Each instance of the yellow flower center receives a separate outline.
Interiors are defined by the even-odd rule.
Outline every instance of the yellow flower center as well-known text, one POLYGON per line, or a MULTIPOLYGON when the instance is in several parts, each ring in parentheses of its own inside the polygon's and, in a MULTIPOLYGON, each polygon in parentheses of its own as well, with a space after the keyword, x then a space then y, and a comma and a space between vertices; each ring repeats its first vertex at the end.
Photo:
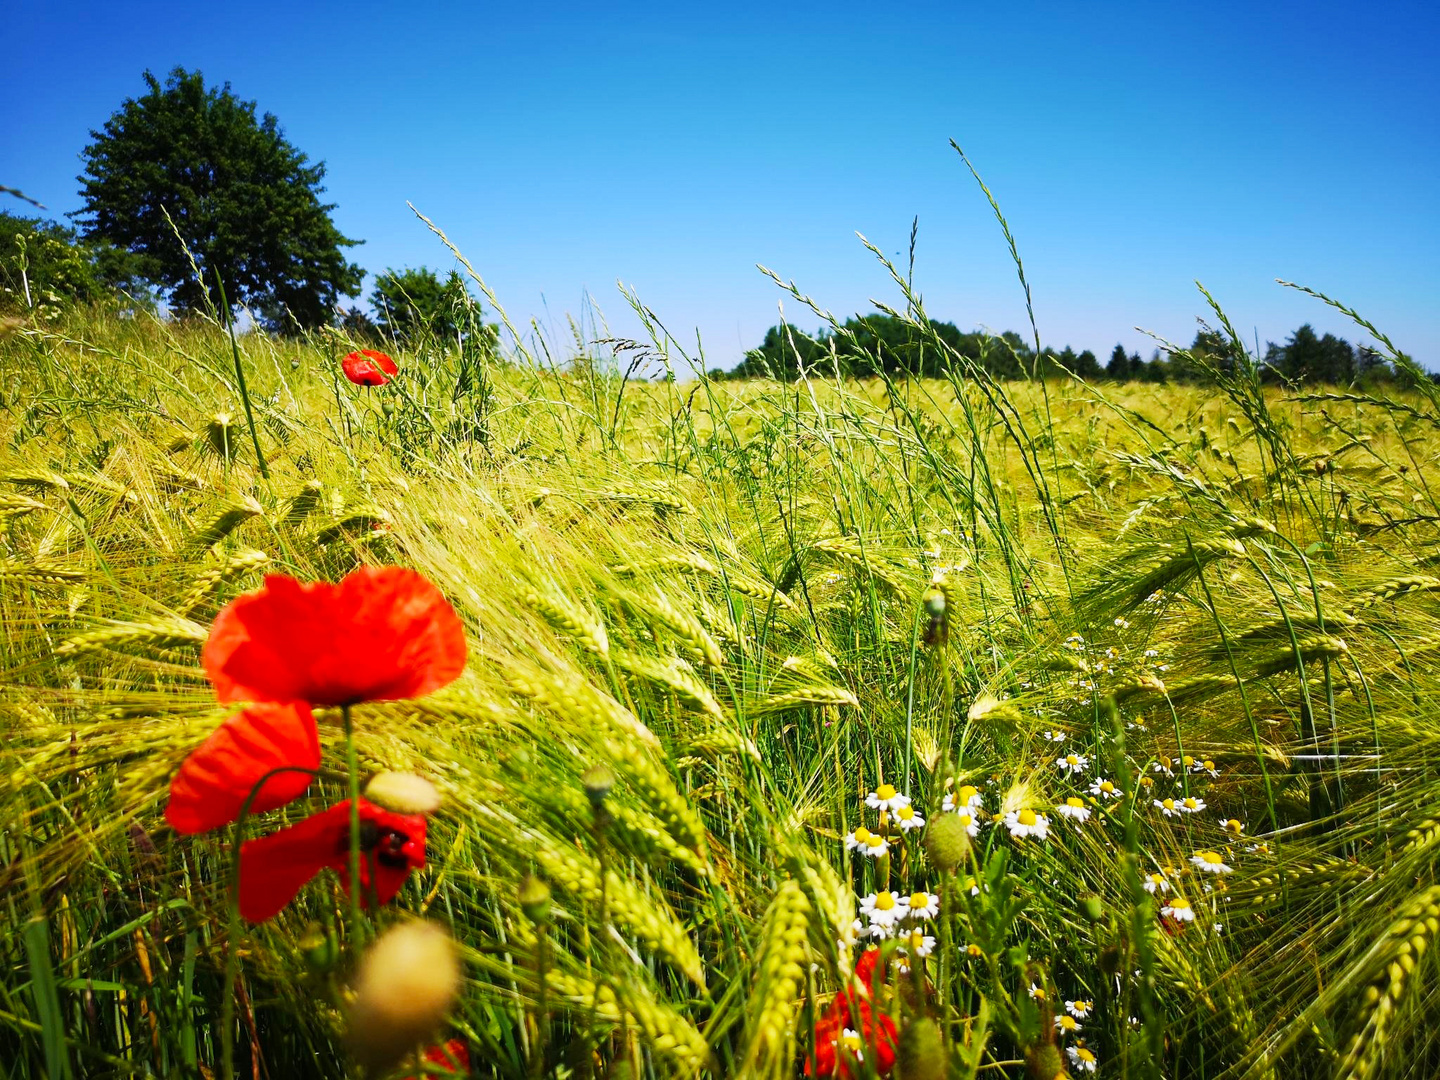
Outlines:
POLYGON ((1226 830, 1239 835, 1243 830, 1243 825, 1236 819, 1229 819, 1221 823, 1226 830))
POLYGON ((1066 805, 1073 808, 1083 808, 1084 804, 1080 798, 1074 797, 1068 797, 1066 800, 1066 805))
POLYGON ((854 830, 854 839, 859 843, 864 843, 869 840, 872 835, 867 828, 861 826, 854 830))
POLYGON ((914 817, 915 813, 913 807, 906 806, 895 812, 897 819, 907 821, 914 817))
POLYGON ((1100 786, 1100 790, 1105 793, 1113 793, 1115 789, 1113 783, 1107 780, 1102 782, 1100 786))
POLYGON ((972 943, 966 946, 967 955, 973 958, 980 958, 983 954, 983 950, 976 944, 972 943))
POLYGON ((979 794, 978 788, 970 785, 964 785, 959 790, 959 801, 963 804, 969 803, 972 798, 979 794))
POLYGON ((1183 763, 1186 768, 1193 766, 1195 759, 1189 755, 1184 755, 1182 759, 1183 763))
POLYGON ((1096 1060, 1095 1055, 1085 1047, 1075 1047, 1076 1055, 1079 1060, 1089 1063, 1096 1060))
POLYGON ((962 825, 967 828, 973 823, 972 815, 967 812, 961 812, 958 816, 962 825))
POLYGON ((916 892, 911 894, 909 901, 909 906, 913 909, 917 909, 927 907, 929 903, 929 898, 928 894, 921 892, 916 892))
POLYGON ((1215 765, 1213 761, 1207 758, 1203 763, 1203 768, 1207 771, 1215 771, 1215 765))
POLYGON ((1072 1031, 1077 1029, 1078 1025, 1075 1019, 1067 1014, 1059 1018, 1060 1029, 1066 1031, 1072 1031))
POLYGON ((882 836, 872 834, 867 837, 865 843, 868 848, 883 848, 886 842, 882 836))
POLYGON ((1074 1010, 1081 1013, 1087 1013, 1092 1006, 1092 1002, 1088 1001, 1077 1001, 1073 1003, 1074 1010))
POLYGON ((1218 852, 1210 851, 1196 852, 1199 858, 1209 865, 1219 865, 1222 861, 1221 857, 1218 852))
POLYGON ((1075 754, 1066 755, 1066 763, 1072 766, 1078 765, 1078 758, 1075 754))
POLYGON ((1019 812, 1017 819, 1019 824, 1028 827, 1036 825, 1037 821, 1037 817, 1034 811, 1029 809, 1024 809, 1019 812))
POLYGON ((909 940, 910 946, 917 950, 923 948, 924 944, 924 935, 922 931, 916 930, 911 933, 909 940))
POLYGON ((1162 755, 1160 758, 1160 763, 1164 769, 1168 770, 1173 767, 1173 761, 1167 756, 1162 755))
POLYGON ((1197 806, 1197 800, 1193 797, 1187 797, 1184 801, 1186 808, 1194 810, 1197 806))
POLYGON ((1173 799, 1167 798, 1162 800, 1162 804, 1165 809, 1174 809, 1175 805, 1173 799))
POLYGON ((852 1052, 858 1052, 864 1047, 861 1038, 858 1033, 847 1032, 842 1035, 841 1042, 843 1048, 852 1052))
POLYGON ((1161 884, 1164 880, 1163 874, 1153 873, 1150 876, 1150 880, 1157 885, 1161 884))
POLYGON ((874 905, 874 909, 885 911, 892 910, 896 904, 895 896, 889 891, 878 893, 874 905))
POLYGON ((887 801, 893 799, 897 793, 895 787, 887 784, 883 784, 878 787, 876 793, 880 801, 887 801))
POLYGON ((1171 908, 1177 910, 1188 910, 1190 907, 1188 901, 1181 897, 1175 897, 1170 904, 1171 908))

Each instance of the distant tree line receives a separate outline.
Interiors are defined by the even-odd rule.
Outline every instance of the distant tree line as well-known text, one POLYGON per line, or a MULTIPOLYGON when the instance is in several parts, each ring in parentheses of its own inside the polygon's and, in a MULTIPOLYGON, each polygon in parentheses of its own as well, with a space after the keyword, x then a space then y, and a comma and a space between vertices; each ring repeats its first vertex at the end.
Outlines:
MULTIPOLYGON (((1088 381, 1206 383, 1214 380, 1211 371, 1227 372, 1236 361, 1226 341, 1216 331, 1201 329, 1188 349, 1166 354, 1156 348, 1147 360, 1116 343, 1105 364, 1089 349, 1076 352, 1071 346, 1038 352, 1013 330, 998 335, 961 331, 950 322, 931 322, 932 336, 913 322, 885 313, 849 318, 842 326, 810 335, 790 323, 771 327, 760 344, 732 372, 712 371, 711 377, 796 379, 802 369, 823 376, 838 370, 842 376, 936 377, 945 373, 962 356, 996 378, 1045 377, 1073 374, 1088 381)), ((1356 347, 1330 333, 1320 335, 1307 323, 1292 333, 1283 344, 1269 342, 1259 364, 1262 380, 1278 384, 1356 384, 1392 380, 1396 374, 1387 359, 1369 346, 1356 347)))

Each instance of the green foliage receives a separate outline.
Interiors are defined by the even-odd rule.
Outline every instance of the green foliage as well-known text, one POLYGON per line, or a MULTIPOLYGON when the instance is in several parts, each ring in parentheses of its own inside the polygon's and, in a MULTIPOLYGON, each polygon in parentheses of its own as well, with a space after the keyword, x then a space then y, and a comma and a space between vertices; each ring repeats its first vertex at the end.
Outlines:
POLYGON ((117 291, 123 289, 131 298, 145 299, 143 289, 135 279, 135 262, 128 254, 104 243, 91 243, 80 240, 73 229, 48 219, 22 217, 0 210, 0 309, 14 311, 35 311, 53 319, 64 306, 117 300, 117 291))
POLYGON ((453 269, 443 283, 434 270, 426 267, 400 270, 388 269, 378 276, 369 300, 375 311, 375 325, 382 335, 404 342, 412 342, 424 333, 451 343, 468 328, 467 314, 472 305, 478 309, 478 305, 469 294, 462 276, 453 269))
POLYGON ((171 306, 184 314, 220 310, 217 274, 230 303, 249 305, 274 329, 331 324, 336 298, 359 293, 361 268, 345 261, 342 250, 358 242, 342 237, 329 216, 334 205, 320 202, 325 169, 285 140, 277 119, 268 113, 257 119, 255 103, 242 101, 226 86, 207 88, 201 73, 175 68, 164 87, 148 70, 144 76, 148 92, 136 99, 127 99, 83 152, 86 172, 80 177, 85 237, 122 247, 136 255, 140 272, 164 292, 171 306))

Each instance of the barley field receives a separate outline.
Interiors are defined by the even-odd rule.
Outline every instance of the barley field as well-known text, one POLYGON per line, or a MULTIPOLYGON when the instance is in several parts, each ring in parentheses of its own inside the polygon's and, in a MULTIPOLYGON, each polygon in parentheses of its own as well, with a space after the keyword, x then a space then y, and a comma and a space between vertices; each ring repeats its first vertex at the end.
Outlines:
MULTIPOLYGON (((0 1077, 667 1077, 1142 1078, 1430 1077, 1440 1071, 1440 1002, 1430 946, 1440 927, 1440 467, 1440 398, 1427 380, 1374 393, 1264 388, 1242 344, 1209 388, 996 380, 958 355, 947 379, 846 381, 817 370, 794 384, 691 379, 681 348, 643 307, 654 341, 613 343, 616 363, 503 326, 498 350, 471 338, 391 349, 399 375, 367 387, 341 374, 354 343, 335 333, 285 341, 211 325, 74 313, 0 337, 0 902, 0 1077), (166 813, 187 759, 236 709, 208 658, 267 581, 379 581, 363 569, 397 566, 458 620, 462 665, 407 692, 313 697, 319 752, 287 799, 197 804, 231 825, 180 830, 166 813), (281 829, 320 819, 338 828, 323 870, 258 919, 246 875, 291 873, 281 829), (626 377, 637 360, 674 378, 626 377)), ((368 664, 347 623, 313 620, 287 647, 368 664)), ((427 630, 380 650, 430 647, 427 630)))

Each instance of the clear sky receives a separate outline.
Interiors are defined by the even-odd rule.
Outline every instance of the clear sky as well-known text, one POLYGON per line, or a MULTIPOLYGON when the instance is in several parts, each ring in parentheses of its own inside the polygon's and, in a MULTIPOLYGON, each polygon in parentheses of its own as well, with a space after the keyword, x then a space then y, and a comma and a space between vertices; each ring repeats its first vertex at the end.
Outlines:
MULTIPOLYGON (((1246 334, 1279 341, 1304 320, 1358 342, 1364 334, 1314 301, 1273 284, 1277 277, 1303 282, 1352 304, 1428 367, 1440 367, 1440 16, 1434 3, 807 3, 271 3, 229 4, 10 0, 0 11, 0 178, 63 213, 77 208, 78 153, 124 98, 142 93, 141 71, 190 67, 277 115, 290 141, 328 166, 327 194, 342 232, 367 242, 351 255, 370 271, 424 264, 448 270, 452 258, 406 208, 407 199, 442 226, 488 280, 516 323, 533 316, 565 342, 565 317, 597 306, 619 337, 639 331, 615 283, 630 285, 681 341, 703 340, 708 366, 733 366, 776 320, 780 291, 754 268, 763 262, 842 317, 897 298, 894 287, 853 235, 859 230, 888 253, 904 253, 913 216, 920 222, 916 280, 932 315, 966 328, 1025 329, 1023 298, 996 222, 948 140, 963 146, 1007 213, 1031 280, 1042 339, 1107 355, 1117 340, 1148 355, 1154 344, 1134 327, 1188 343, 1205 308, 1192 282, 1203 281, 1246 334)), ((786 317, 813 332, 819 320, 790 302, 786 317)))

